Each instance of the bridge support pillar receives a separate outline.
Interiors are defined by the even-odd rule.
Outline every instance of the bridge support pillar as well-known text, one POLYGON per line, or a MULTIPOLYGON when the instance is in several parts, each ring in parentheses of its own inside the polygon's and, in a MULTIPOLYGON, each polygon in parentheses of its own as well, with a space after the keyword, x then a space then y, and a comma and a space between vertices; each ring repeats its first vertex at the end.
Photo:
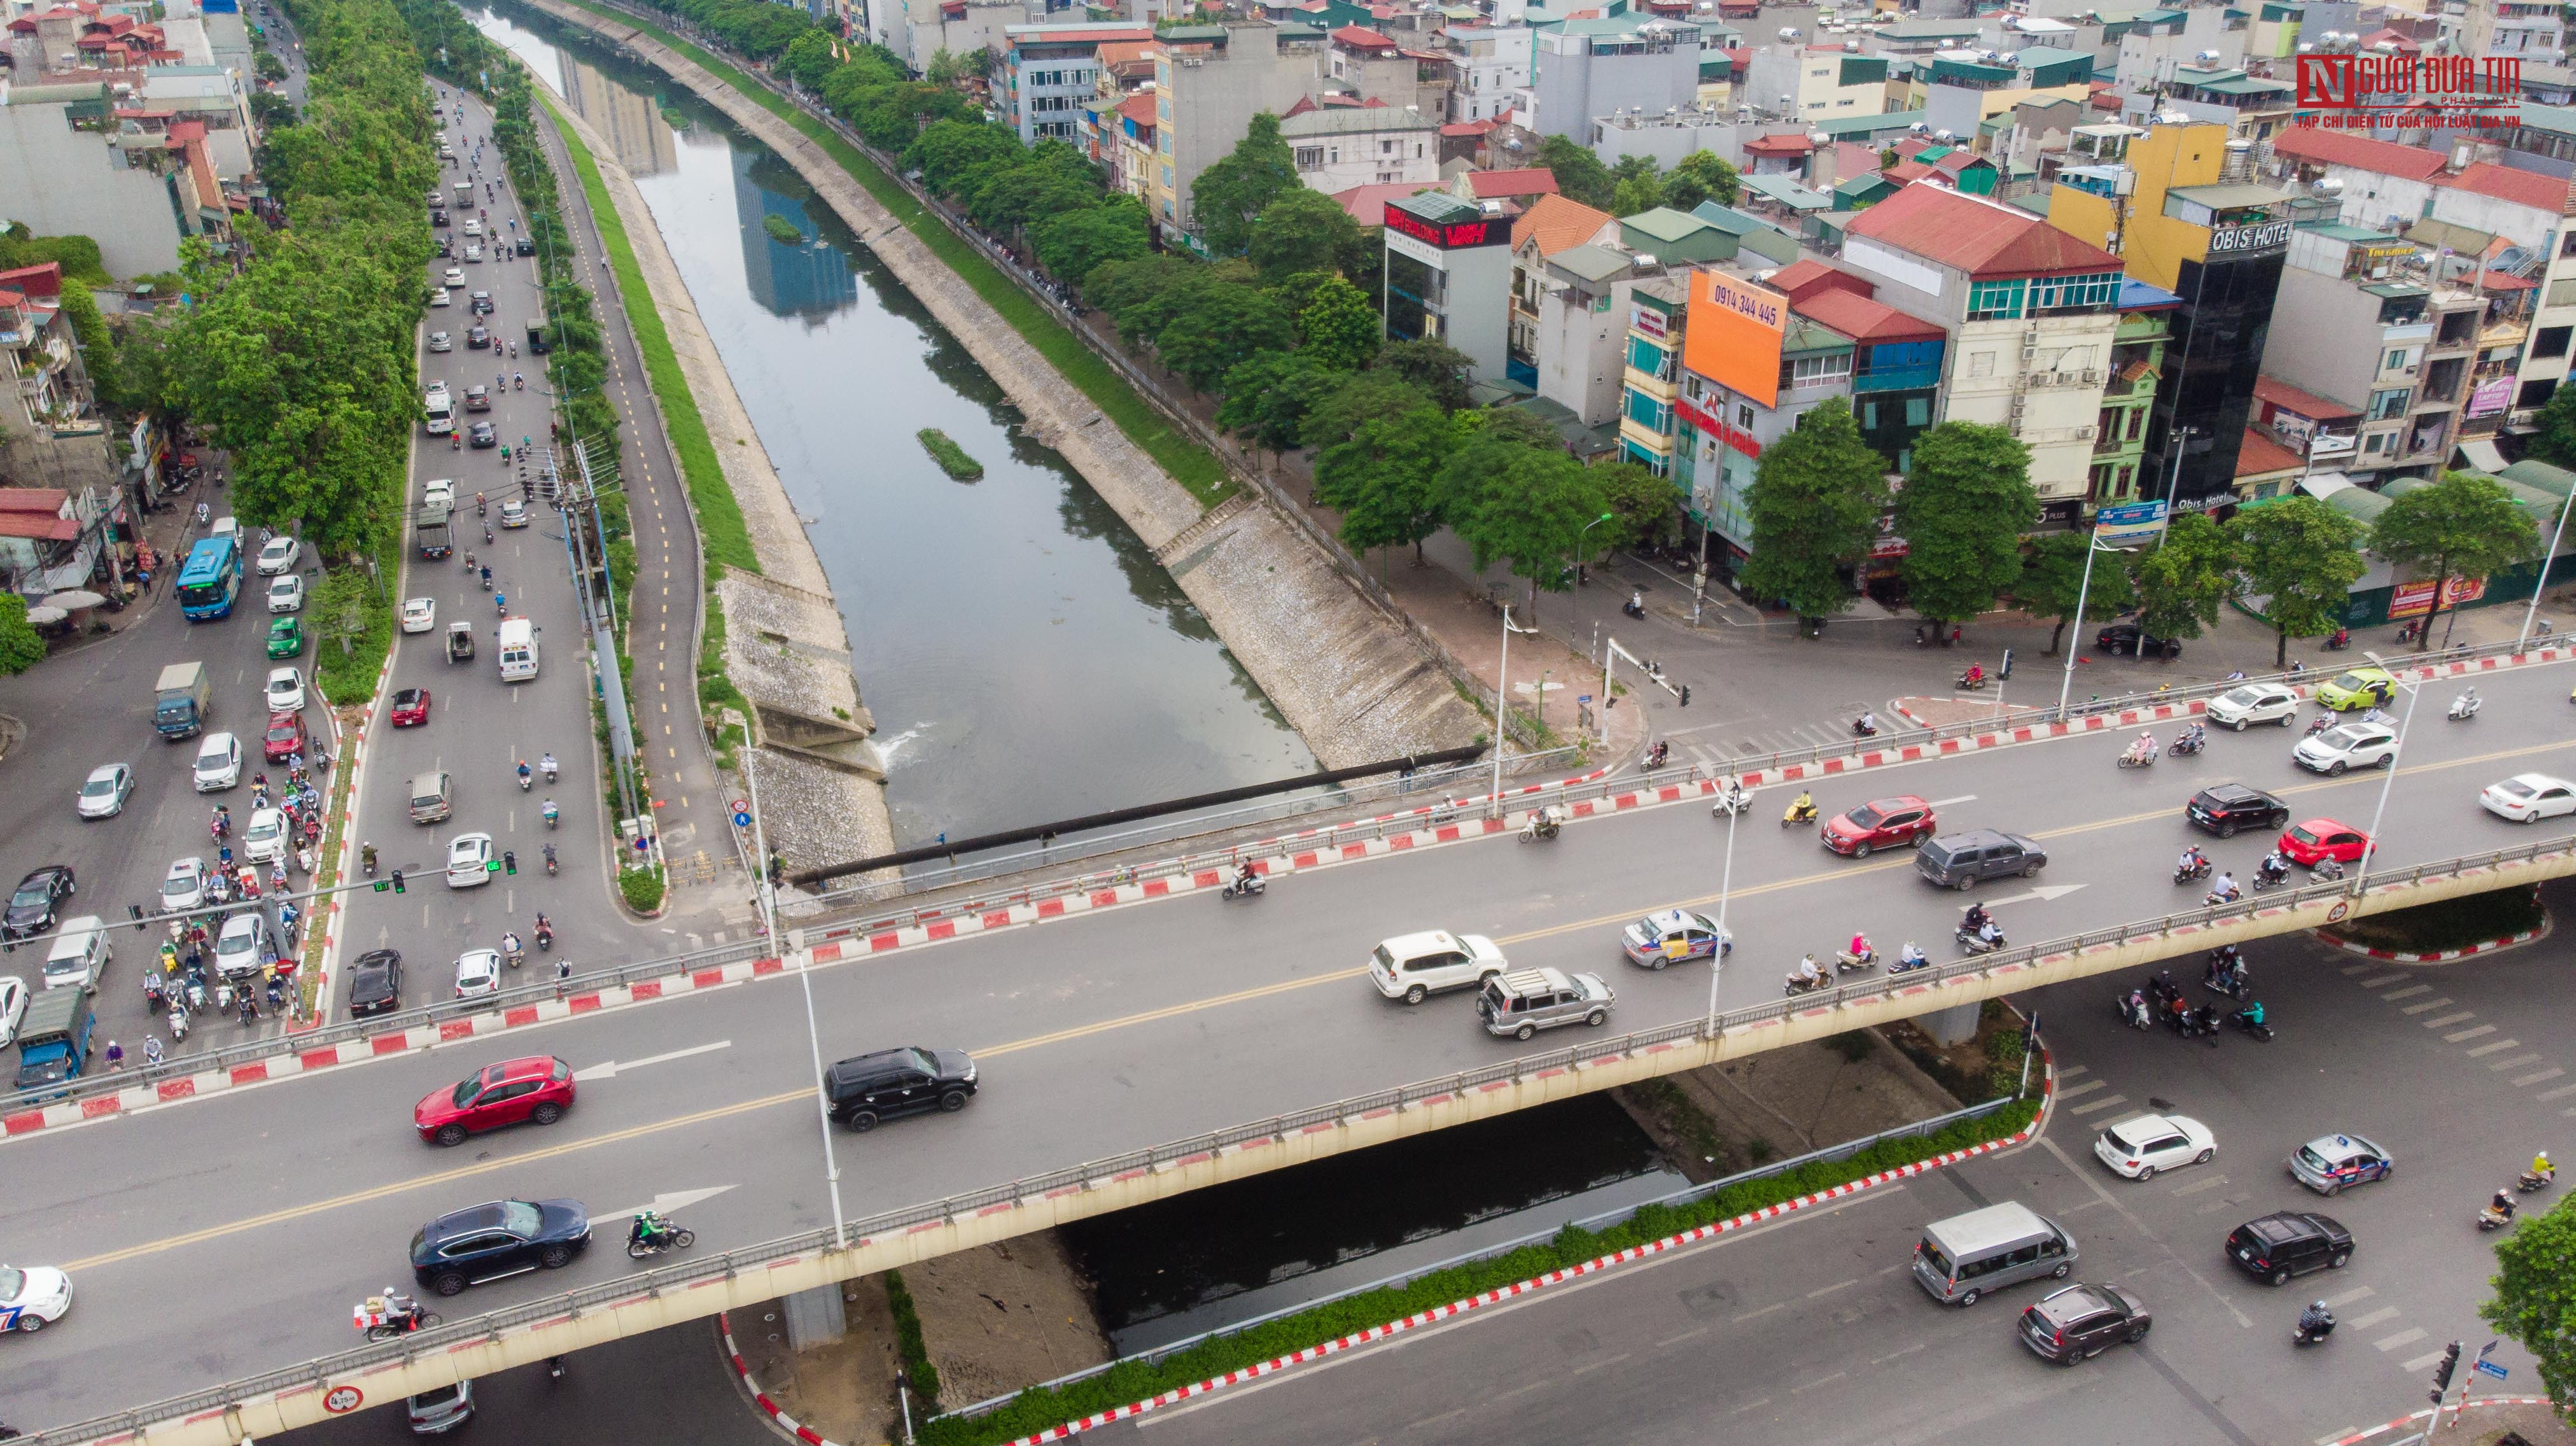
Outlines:
POLYGON ((1911 1022, 1930 1035, 1944 1047, 1966 1042, 1975 1037, 1980 1021, 1981 1001, 1971 1001, 1953 1007, 1917 1016, 1911 1022))
POLYGON ((781 1298, 781 1307, 790 1348, 800 1352, 842 1337, 847 1329, 842 1285, 835 1283, 792 1293, 781 1298))

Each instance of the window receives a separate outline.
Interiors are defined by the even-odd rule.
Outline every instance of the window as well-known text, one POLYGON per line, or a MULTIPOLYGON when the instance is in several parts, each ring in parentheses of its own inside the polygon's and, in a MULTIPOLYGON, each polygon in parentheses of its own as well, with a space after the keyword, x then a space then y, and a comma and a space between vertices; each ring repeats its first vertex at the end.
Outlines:
POLYGON ((2407 371, 2413 368, 2417 353, 2411 348, 2392 349, 2384 355, 2382 366, 2382 371, 2407 371))
POLYGON ((1804 357, 1785 360, 1782 367, 1782 381, 1790 387, 1805 387, 1825 384, 1850 376, 1851 353, 1836 353, 1828 355, 1804 357))
POLYGON ((1995 352, 1978 352, 1970 355, 1968 375, 1972 378, 1991 378, 1995 372, 1995 352))
POLYGON ((1668 382, 1672 380, 1672 365, 1670 353, 1646 340, 1631 335, 1628 346, 1627 365, 1634 370, 1644 373, 1657 381, 1668 382))
POLYGON ((1634 388, 1625 391, 1625 411, 1628 419, 1658 434, 1669 434, 1671 427, 1671 411, 1667 405, 1634 388))
MULTIPOLYGON (((2533 344, 2532 355, 2535 359, 2564 357, 2569 353, 2571 332, 2576 330, 2568 326, 2543 327, 2537 334, 2533 344)), ((2576 234, 2571 234, 2570 241, 2576 241, 2576 234)))
POLYGON ((1321 169, 1323 152, 1322 147, 1300 147, 1295 150, 1295 166, 1301 173, 1321 169))
POLYGON ((2368 414, 2369 420, 2375 421, 2388 420, 2405 415, 2411 392, 2407 389, 2399 388, 2375 392, 2372 397, 2368 414))
POLYGON ((1861 414, 1861 426, 1864 431, 1874 431, 1879 427, 1878 403, 1874 401, 1862 403, 1861 414))
POLYGON ((2019 280, 2010 281, 1973 283, 1970 290, 1966 320, 1972 321, 2015 319, 2021 317, 2026 282, 2019 280))
POLYGON ((2141 439, 2148 415, 2145 407, 2131 409, 2125 439, 2133 441, 2141 439))
POLYGON ((1906 408, 1905 425, 1912 427, 1927 427, 1931 421, 1931 398, 1927 396, 1906 399, 1906 408))
POLYGON ((1754 425, 1754 410, 1750 405, 1739 404, 1737 411, 1737 424, 1739 429, 1750 432, 1754 425))
POLYGON ((2562 248, 2560 253, 2562 257, 2576 256, 2576 229, 2571 229, 2562 235, 2562 248))
MULTIPOLYGON (((2063 277, 2037 279, 2031 282, 2033 313, 2073 310, 2109 305, 2115 302, 2121 280, 2121 272, 2109 272, 2063 277)), ((1972 291, 1971 307, 1972 317, 1976 305, 1972 291)))
POLYGON ((2370 435, 2365 439, 2364 450, 2366 454, 2375 456, 2388 454, 2396 434, 2384 431, 2370 435))

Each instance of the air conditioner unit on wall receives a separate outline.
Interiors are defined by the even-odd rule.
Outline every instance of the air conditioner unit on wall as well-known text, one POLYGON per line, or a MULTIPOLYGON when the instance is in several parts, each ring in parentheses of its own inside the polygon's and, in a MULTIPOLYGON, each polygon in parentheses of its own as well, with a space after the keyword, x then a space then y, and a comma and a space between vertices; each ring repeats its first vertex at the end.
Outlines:
POLYGON ((2075 439, 2081 441, 2091 441, 2095 439, 2097 432, 2096 425, 2085 425, 2075 429, 2075 439))

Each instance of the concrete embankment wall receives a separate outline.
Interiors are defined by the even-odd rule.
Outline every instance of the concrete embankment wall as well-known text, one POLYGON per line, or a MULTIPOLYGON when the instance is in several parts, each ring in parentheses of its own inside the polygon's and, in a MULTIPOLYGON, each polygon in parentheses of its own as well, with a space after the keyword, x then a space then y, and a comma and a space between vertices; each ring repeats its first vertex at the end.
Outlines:
POLYGON ((1226 504, 1202 527, 1203 507, 812 139, 692 61, 629 25, 555 0, 530 0, 551 16, 615 42, 699 95, 788 162, 971 353, 1024 416, 1027 435, 1059 452, 1154 550, 1198 610, 1325 766, 1334 767, 1466 743, 1485 730, 1478 711, 1458 696, 1446 671, 1402 626, 1370 604, 1317 548, 1263 500, 1226 504))

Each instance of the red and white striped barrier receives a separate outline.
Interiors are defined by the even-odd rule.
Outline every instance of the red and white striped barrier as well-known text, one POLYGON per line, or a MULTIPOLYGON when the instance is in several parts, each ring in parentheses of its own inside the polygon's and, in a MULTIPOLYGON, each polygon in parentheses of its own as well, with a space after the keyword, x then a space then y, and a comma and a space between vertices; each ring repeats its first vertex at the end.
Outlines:
MULTIPOLYGON (((2326 1441, 2323 1446, 2353 1446, 2382 1434, 2426 1421, 2435 1413, 2430 1407, 2386 1422, 2326 1441)), ((2528 1396, 2499 1396, 2495 1397, 2470 1397, 2445 1409, 2455 1413, 2469 1408, 2508 1405, 2549 1405, 2549 1398, 2528 1396)))
POLYGON ((2498 951, 2547 938, 2552 931, 2553 923, 2546 920, 2541 927, 2506 938, 2485 941, 2458 949, 2425 954, 2380 950, 2353 943, 2326 929, 2312 931, 2318 940, 2344 952, 2377 960, 2402 963, 2441 963, 2498 951))
POLYGON ((758 1387, 740 1353, 730 1332, 729 1313, 720 1312, 717 1317, 726 1356, 741 1383, 757 1407, 798 1438, 812 1446, 836 1446, 820 1434, 789 1416, 758 1387))

